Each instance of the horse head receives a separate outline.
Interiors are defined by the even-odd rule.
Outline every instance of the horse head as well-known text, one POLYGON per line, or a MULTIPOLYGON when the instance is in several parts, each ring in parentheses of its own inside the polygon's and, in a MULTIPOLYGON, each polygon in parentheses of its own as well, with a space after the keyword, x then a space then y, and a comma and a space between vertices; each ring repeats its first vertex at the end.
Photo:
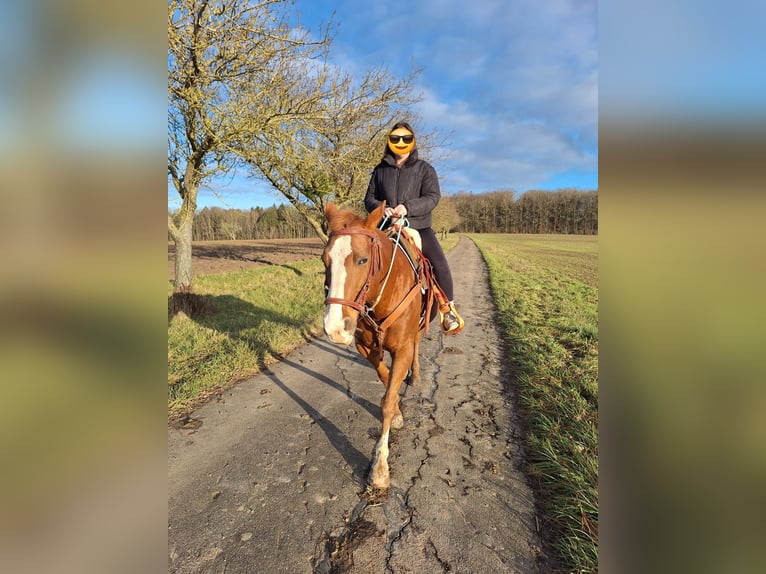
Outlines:
POLYGON ((326 308, 324 316, 324 329, 330 340, 336 344, 347 345, 352 344, 360 313, 364 312, 367 294, 372 280, 380 267, 380 242, 383 235, 376 228, 382 217, 384 204, 373 211, 364 219, 349 211, 340 211, 333 203, 328 203, 325 210, 325 217, 328 224, 329 238, 321 256, 325 267, 326 308))

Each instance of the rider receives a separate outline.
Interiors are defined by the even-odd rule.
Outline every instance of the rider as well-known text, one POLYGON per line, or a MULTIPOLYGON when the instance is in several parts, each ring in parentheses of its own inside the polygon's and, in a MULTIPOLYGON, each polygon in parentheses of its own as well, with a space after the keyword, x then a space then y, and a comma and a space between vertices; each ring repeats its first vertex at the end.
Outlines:
POLYGON ((441 196, 436 170, 427 162, 418 158, 414 132, 409 123, 403 121, 395 124, 389 133, 383 158, 373 171, 365 197, 365 207, 370 213, 385 200, 387 206, 383 215, 392 218, 406 217, 411 227, 420 233, 422 240, 422 252, 431 263, 435 277, 442 291, 440 299, 441 328, 445 333, 456 334, 462 330, 464 322, 455 309, 452 276, 447 260, 431 226, 433 210, 439 202, 441 196))

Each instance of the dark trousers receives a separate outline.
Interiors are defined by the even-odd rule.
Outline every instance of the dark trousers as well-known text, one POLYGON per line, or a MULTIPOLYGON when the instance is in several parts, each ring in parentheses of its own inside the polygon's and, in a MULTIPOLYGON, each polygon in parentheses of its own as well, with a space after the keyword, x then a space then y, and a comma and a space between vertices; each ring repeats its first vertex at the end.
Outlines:
POLYGON ((452 275, 446 257, 440 244, 432 228, 428 227, 417 231, 421 234, 422 244, 422 252, 431 263, 436 280, 441 287, 450 302, 454 299, 452 275))

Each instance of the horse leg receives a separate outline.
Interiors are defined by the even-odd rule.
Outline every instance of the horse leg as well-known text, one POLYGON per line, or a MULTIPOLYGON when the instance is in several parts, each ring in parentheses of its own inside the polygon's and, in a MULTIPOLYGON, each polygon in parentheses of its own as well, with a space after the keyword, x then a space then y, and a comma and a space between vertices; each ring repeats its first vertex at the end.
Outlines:
POLYGON ((356 347, 358 351, 375 369, 379 378, 384 385, 388 387, 389 376, 390 374, 389 369, 377 352, 373 352, 373 349, 357 342, 356 347))
MULTIPOLYGON (((390 370, 383 360, 370 348, 358 343, 357 348, 361 355, 367 359, 372 365, 375 368, 379 378, 387 389, 389 388, 390 370)), ((402 428, 404 423, 402 415, 397 402, 395 410, 394 417, 392 421, 392 428, 397 429, 402 428)))
POLYGON ((410 370, 410 385, 418 385, 420 382, 420 374, 419 351, 419 347, 423 331, 418 331, 414 341, 414 353, 410 370))
POLYGON ((383 417, 381 435, 376 445, 369 482, 374 488, 388 488, 390 481, 388 462, 388 456, 389 452, 388 441, 391 428, 400 428, 403 424, 403 418, 399 409, 399 390, 412 360, 411 354, 412 348, 392 354, 392 363, 390 374, 389 383, 381 403, 382 416, 383 417))

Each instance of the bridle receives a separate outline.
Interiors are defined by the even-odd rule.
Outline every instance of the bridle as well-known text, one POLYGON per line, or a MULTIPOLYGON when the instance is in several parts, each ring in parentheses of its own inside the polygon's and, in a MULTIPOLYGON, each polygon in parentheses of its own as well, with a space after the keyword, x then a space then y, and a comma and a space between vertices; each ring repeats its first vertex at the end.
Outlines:
MULTIPOLYGON (((381 287, 380 292, 374 303, 370 306, 365 305, 372 279, 381 270, 381 252, 380 237, 373 232, 362 228, 341 228, 330 233, 328 240, 332 240, 335 236, 348 235, 363 235, 369 237, 372 243, 371 258, 366 279, 355 299, 351 300, 332 297, 325 298, 325 305, 338 304, 350 307, 358 311, 362 320, 366 321, 376 334, 376 344, 378 355, 382 360, 385 331, 402 312, 418 293, 426 284, 426 277, 421 273, 419 281, 415 281, 413 286, 392 312, 379 323, 375 319, 372 314, 375 306, 379 300, 385 286, 385 282, 381 287)), ((396 255, 396 247, 393 248, 391 266, 396 255)), ((427 320, 425 324, 427 331, 427 320)))
POLYGON ((360 312, 362 316, 369 315, 365 304, 371 281, 381 267, 381 263, 380 242, 378 237, 372 232, 366 229, 356 228, 344 228, 330 232, 329 239, 330 240, 337 236, 346 235, 363 235, 368 237, 372 240, 371 258, 366 279, 362 287, 354 300, 343 299, 332 297, 327 297, 324 304, 339 304, 351 307, 360 312))

